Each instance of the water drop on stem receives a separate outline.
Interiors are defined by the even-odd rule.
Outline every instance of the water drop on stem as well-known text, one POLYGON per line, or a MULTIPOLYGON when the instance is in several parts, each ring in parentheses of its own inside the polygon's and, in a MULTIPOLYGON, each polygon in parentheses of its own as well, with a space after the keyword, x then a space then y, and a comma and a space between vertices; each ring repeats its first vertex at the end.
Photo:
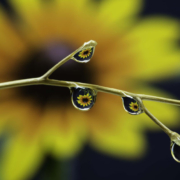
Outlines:
POLYGON ((171 148, 170 146, 172 156, 174 159, 176 161, 180 163, 180 146, 179 146, 174 142, 171 143, 171 148))
POLYGON ((91 48, 86 48, 76 53, 73 57, 74 60, 81 63, 85 63, 89 62, 94 53, 95 48, 93 47, 89 47, 91 48))
POLYGON ((77 88, 71 88, 71 97, 72 103, 74 106, 76 108, 83 111, 86 111, 92 108, 96 100, 96 94, 97 94, 95 90, 89 88, 85 88, 79 87, 77 88))
POLYGON ((140 105, 140 103, 134 98, 129 96, 127 97, 122 97, 123 105, 123 106, 125 110, 126 111, 130 114, 135 115, 141 114, 143 111, 140 105))

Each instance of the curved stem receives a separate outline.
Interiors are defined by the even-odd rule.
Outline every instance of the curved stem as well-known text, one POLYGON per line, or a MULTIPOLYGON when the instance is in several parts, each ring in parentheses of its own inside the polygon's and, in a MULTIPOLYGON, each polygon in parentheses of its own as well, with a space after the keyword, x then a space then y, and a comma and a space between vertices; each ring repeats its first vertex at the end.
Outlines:
POLYGON ((144 107, 144 113, 145 111, 146 115, 150 117, 150 119, 151 119, 165 132, 169 137, 171 141, 171 142, 175 142, 179 147, 180 145, 180 135, 177 133, 172 131, 166 126, 162 123, 154 116, 147 110, 148 109, 144 107))
POLYGON ((25 86, 34 85, 38 85, 42 83, 42 79, 38 78, 29 78, 31 79, 27 79, 12 81, 8 82, 0 83, 0 89, 4 89, 18 87, 25 86))
POLYGON ((109 93, 111 94, 118 95, 122 97, 122 96, 126 96, 125 92, 124 91, 112 88, 110 88, 102 86, 92 84, 77 82, 65 81, 61 81, 49 79, 47 79, 42 83, 45 85, 58 86, 71 88, 72 87, 81 87, 90 88, 95 90, 99 92, 109 93))
POLYGON ((47 78, 47 76, 43 76, 38 78, 34 78, 19 80, 2 83, 0 83, 0 89, 5 89, 9 88, 25 86, 36 85, 47 85, 54 86, 69 87, 67 88, 74 87, 84 87, 94 89, 99 92, 109 93, 123 97, 127 95, 138 98, 138 97, 142 100, 158 101, 159 102, 167 103, 180 106, 180 101, 178 100, 164 98, 160 97, 138 94, 136 94, 121 90, 113 88, 106 87, 92 84, 78 82, 66 81, 62 81, 50 79, 47 78))
POLYGON ((25 86, 36 85, 43 85, 58 86, 71 88, 72 87, 84 87, 93 89, 97 91, 97 92, 101 92, 108 93, 116 95, 123 97, 127 96, 131 96, 135 98, 140 101, 141 104, 146 115, 150 117, 166 134, 168 134, 172 141, 177 142, 180 146, 180 137, 177 133, 173 132, 162 123, 154 116, 150 113, 144 105, 143 106, 142 100, 147 100, 160 102, 165 103, 167 103, 180 106, 180 101, 178 100, 169 99, 160 97, 146 95, 140 94, 136 94, 121 90, 97 85, 78 82, 64 81, 49 79, 49 76, 61 66, 66 62, 70 60, 71 59, 76 60, 74 57, 75 54, 80 51, 84 48, 93 47, 94 47, 98 44, 94 41, 92 40, 90 41, 83 44, 83 45, 68 56, 66 57, 54 66, 43 75, 40 77, 27 79, 19 80, 8 82, 0 83, 0 89, 5 89, 9 88, 25 86))
POLYGON ((72 56, 70 55, 66 57, 57 64, 54 66, 49 70, 42 76, 41 77, 41 78, 46 79, 47 78, 55 71, 61 66, 72 58, 72 56))
POLYGON ((144 111, 147 116, 151 118, 149 119, 151 119, 166 133, 170 138, 173 132, 162 123, 153 115, 149 112, 147 108, 144 107, 144 111))
POLYGON ((55 71, 61 66, 65 63, 71 59, 75 59, 73 57, 76 53, 80 51, 84 48, 90 47, 91 46, 95 47, 97 44, 97 42, 92 40, 89 41, 85 43, 80 47, 72 53, 66 57, 54 66, 43 75, 42 78, 46 79, 55 71))
POLYGON ((180 100, 171 99, 167 98, 160 97, 147 95, 139 94, 136 95, 142 99, 142 100, 146 100, 160 102, 171 104, 180 106, 178 105, 180 105, 180 100))

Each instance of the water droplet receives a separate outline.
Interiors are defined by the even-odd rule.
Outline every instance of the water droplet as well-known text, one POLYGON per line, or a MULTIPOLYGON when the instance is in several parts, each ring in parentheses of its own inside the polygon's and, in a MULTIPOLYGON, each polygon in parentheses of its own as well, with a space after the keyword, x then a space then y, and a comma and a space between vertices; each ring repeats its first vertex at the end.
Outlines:
POLYGON ((174 159, 176 161, 180 163, 180 145, 179 147, 176 143, 172 142, 171 144, 171 148, 170 146, 172 156, 174 159))
POLYGON ((77 87, 79 88, 71 88, 71 97, 72 103, 75 107, 76 108, 80 110, 86 111, 92 108, 96 100, 96 94, 97 94, 95 90, 88 88, 83 88, 77 87))
POLYGON ((141 107, 138 101, 133 98, 129 96, 130 97, 122 97, 124 109, 130 114, 134 115, 141 114, 143 112, 141 107))
POLYGON ((89 47, 91 48, 87 48, 80 51, 76 53, 73 57, 73 59, 77 61, 78 62, 84 62, 82 63, 86 62, 89 62, 91 57, 92 57, 94 53, 94 49, 96 48, 93 47, 89 47))

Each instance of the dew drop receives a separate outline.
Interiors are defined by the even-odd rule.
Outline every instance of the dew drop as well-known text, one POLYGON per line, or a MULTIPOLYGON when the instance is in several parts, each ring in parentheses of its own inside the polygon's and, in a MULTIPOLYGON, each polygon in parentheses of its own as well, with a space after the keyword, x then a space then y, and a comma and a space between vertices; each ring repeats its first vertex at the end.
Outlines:
POLYGON ((89 62, 94 53, 94 49, 96 48, 92 47, 89 47, 91 48, 87 48, 80 51, 76 53, 73 57, 73 59, 77 61, 77 62, 81 62, 84 63, 89 62))
POLYGON ((83 88, 77 87, 79 88, 71 88, 71 97, 72 103, 74 106, 76 108, 83 111, 86 111, 92 108, 96 100, 96 94, 97 94, 95 90, 88 88, 83 88))
POLYGON ((140 106, 139 102, 133 98, 129 96, 130 97, 122 97, 123 105, 123 106, 125 110, 126 111, 130 114, 135 115, 141 114, 143 112, 141 107, 140 106))
POLYGON ((174 159, 176 161, 180 163, 180 145, 179 147, 176 143, 172 142, 171 147, 171 152, 172 156, 174 159))

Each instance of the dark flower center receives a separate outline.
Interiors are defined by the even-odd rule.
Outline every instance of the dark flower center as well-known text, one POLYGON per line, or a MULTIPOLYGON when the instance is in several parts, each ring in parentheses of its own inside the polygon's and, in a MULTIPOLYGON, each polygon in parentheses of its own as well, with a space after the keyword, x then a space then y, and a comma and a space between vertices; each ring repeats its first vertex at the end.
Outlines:
MULTIPOLYGON (((54 43, 42 49, 31 51, 29 54, 21 58, 25 59, 24 63, 20 65, 15 74, 16 79, 23 79, 37 77, 41 76, 58 62, 65 57, 74 51, 75 49, 65 44, 59 43, 54 43)), ((24 98, 32 98, 38 102, 42 106, 43 106, 50 102, 55 103, 66 105, 67 103, 71 103, 70 92, 68 88, 64 87, 47 86, 41 85, 36 85, 34 86, 20 87, 19 90, 20 95, 24 98)), ((53 73, 50 77, 52 79, 72 81, 92 83, 91 72, 88 63, 84 64, 78 63, 72 60, 70 60, 53 73)), ((86 103, 89 99, 85 99, 86 103)))
POLYGON ((86 55, 90 52, 87 50, 88 51, 84 51, 83 54, 86 55))
POLYGON ((83 102, 86 103, 90 100, 87 98, 83 98, 83 102))
POLYGON ((136 105, 134 105, 134 109, 137 109, 139 107, 136 105))

